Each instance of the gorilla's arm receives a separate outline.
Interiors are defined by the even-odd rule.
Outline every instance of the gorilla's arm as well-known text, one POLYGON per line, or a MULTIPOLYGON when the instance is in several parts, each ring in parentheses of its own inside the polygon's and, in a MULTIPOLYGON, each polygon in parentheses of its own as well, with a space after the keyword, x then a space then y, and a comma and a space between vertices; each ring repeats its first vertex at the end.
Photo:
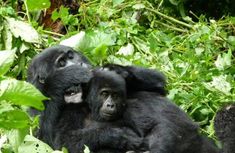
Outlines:
POLYGON ((116 128, 109 127, 106 127, 102 128, 85 129, 73 131, 70 133, 70 137, 73 143, 72 147, 76 146, 77 148, 78 146, 77 150, 81 150, 85 146, 84 145, 88 146, 91 151, 97 151, 104 148, 107 148, 119 150, 124 152, 130 150, 135 150, 141 146, 142 142, 142 138, 138 137, 134 132, 127 128, 120 128, 116 127, 116 128))
POLYGON ((80 153, 84 149, 84 145, 87 145, 91 150, 96 152, 105 149, 109 149, 110 153, 116 153, 115 150, 119 150, 118 153, 123 152, 120 150, 124 150, 123 153, 127 150, 134 150, 130 148, 138 148, 142 142, 142 138, 139 138, 133 131, 126 127, 120 126, 123 124, 119 122, 104 123, 98 122, 89 119, 89 114, 87 114, 88 110, 86 103, 74 104, 66 104, 64 110, 60 113, 61 116, 56 125, 54 129, 55 133, 53 144, 54 144, 53 149, 61 149, 62 146, 66 147, 70 153, 80 153))
POLYGON ((108 70, 114 71, 121 75, 125 78, 128 92, 143 91, 147 91, 156 92, 164 96, 167 94, 166 87, 166 79, 164 75, 160 72, 155 70, 144 68, 139 67, 135 66, 123 66, 115 64, 107 64, 102 67, 106 68, 110 69, 108 70))
POLYGON ((231 104, 223 108, 217 112, 214 125, 216 134, 219 139, 222 143, 222 147, 223 153, 233 153, 235 149, 235 104, 231 104))

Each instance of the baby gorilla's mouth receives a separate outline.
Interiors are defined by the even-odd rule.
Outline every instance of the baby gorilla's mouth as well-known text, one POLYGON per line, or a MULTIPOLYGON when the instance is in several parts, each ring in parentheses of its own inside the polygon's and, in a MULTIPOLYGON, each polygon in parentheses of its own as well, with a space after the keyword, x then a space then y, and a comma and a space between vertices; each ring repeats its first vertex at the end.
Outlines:
POLYGON ((65 90, 64 99, 66 103, 81 103, 82 101, 82 94, 81 85, 79 84, 77 85, 75 85, 70 87, 65 90))
POLYGON ((101 112, 103 113, 100 113, 101 117, 104 119, 109 121, 110 120, 116 119, 116 113, 105 112, 101 112))

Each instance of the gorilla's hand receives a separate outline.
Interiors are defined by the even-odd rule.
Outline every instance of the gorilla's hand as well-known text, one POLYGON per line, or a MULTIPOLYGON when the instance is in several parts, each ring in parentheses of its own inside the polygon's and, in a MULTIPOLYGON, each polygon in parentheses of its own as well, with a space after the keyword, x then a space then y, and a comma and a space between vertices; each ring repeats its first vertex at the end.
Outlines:
POLYGON ((166 79, 164 75, 160 72, 156 70, 149 69, 135 66, 123 66, 115 64, 107 64, 102 67, 105 69, 107 69, 111 71, 114 71, 120 75, 126 80, 127 92, 132 93, 130 92, 141 91, 146 91, 155 92, 163 96, 164 96, 167 94, 166 85, 166 79))

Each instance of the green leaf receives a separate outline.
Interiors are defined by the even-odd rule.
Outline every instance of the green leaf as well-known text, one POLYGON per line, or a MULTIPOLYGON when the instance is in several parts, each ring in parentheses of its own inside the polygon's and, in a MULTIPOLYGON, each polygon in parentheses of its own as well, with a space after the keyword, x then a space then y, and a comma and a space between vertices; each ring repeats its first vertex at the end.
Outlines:
POLYGON ((209 90, 214 91, 215 89, 225 94, 230 94, 230 92, 232 88, 230 83, 226 80, 227 78, 227 76, 225 75, 221 75, 219 76, 213 76, 213 80, 211 82, 205 83, 204 84, 205 87, 209 90))
POLYGON ((56 21, 60 16, 59 17, 59 12, 56 10, 55 9, 52 13, 51 19, 54 21, 56 21))
POLYGON ((85 52, 89 52, 96 48, 98 46, 104 45, 109 46, 110 46, 114 45, 116 40, 116 36, 113 34, 109 33, 109 34, 101 30, 96 30, 94 31, 87 31, 85 35, 85 37, 81 43, 80 44, 79 49, 85 52))
POLYGON ((126 46, 122 46, 116 54, 126 56, 133 55, 134 51, 134 46, 132 44, 128 43, 126 46))
POLYGON ((26 2, 27 7, 29 11, 33 11, 45 9, 49 8, 51 4, 50 1, 51 0, 25 0, 26 2))
POLYGON ((26 135, 24 140, 23 143, 19 146, 18 151, 20 153, 52 153, 53 151, 51 147, 45 143, 32 136, 28 135, 26 135))
POLYGON ((0 76, 5 74, 10 68, 14 60, 15 50, 14 48, 14 50, 10 50, 0 51, 0 76))
POLYGON ((24 112, 20 110, 12 110, 10 111, 4 112, 0 114, 0 126, 1 128, 10 129, 22 129, 28 127, 30 124, 30 119, 28 115, 24 112))
POLYGON ((60 42, 61 45, 69 46, 76 49, 77 48, 83 44, 81 43, 84 43, 85 36, 85 32, 83 31, 79 32, 79 33, 72 36, 60 42))
POLYGON ((13 41, 13 35, 8 26, 6 26, 6 22, 4 22, 4 31, 2 33, 3 40, 5 48, 5 50, 11 50, 13 47, 14 46, 13 41))
POLYGON ((3 92, 2 97, 1 95, 0 100, 4 100, 9 101, 15 104, 20 105, 24 105, 33 107, 37 109, 42 110, 44 109, 44 104, 43 106, 42 100, 44 100, 47 98, 41 94, 34 86, 24 81, 19 81, 12 79, 7 79, 0 82, 0 90, 4 91, 3 92))
POLYGON ((232 64, 232 53, 230 49, 228 52, 228 53, 219 54, 216 61, 215 62, 215 66, 220 70, 224 70, 226 68, 230 67, 232 64))
POLYGON ((13 18, 8 18, 7 16, 6 20, 7 18, 7 23, 12 33, 16 38, 20 37, 25 41, 31 43, 40 43, 39 35, 38 34, 36 30, 29 24, 22 21, 16 20, 13 18))
POLYGON ((134 9, 139 10, 145 8, 145 5, 143 4, 135 4, 133 7, 134 9))
POLYGON ((11 148, 15 151, 13 152, 18 152, 18 148, 23 141, 25 137, 29 131, 29 127, 21 129, 19 129, 9 130, 11 131, 7 132, 7 137, 9 141, 9 144, 13 147, 11 148))
POLYGON ((112 0, 113 4, 114 7, 121 4, 121 3, 125 1, 123 0, 112 0))
POLYGON ((93 59, 94 60, 98 62, 100 62, 104 59, 107 58, 107 51, 108 49, 106 45, 103 44, 97 47, 92 51, 93 59))

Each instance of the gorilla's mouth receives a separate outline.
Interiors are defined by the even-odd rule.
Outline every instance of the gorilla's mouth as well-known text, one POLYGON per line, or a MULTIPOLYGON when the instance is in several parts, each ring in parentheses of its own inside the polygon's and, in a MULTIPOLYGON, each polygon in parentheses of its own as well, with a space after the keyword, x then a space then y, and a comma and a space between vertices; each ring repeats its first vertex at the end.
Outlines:
POLYGON ((106 120, 112 120, 116 118, 116 113, 103 112, 99 114, 101 115, 101 117, 106 120))
POLYGON ((81 103, 82 101, 82 93, 81 86, 79 85, 75 85, 73 86, 72 86, 68 88, 65 90, 64 99, 66 103, 81 103))

